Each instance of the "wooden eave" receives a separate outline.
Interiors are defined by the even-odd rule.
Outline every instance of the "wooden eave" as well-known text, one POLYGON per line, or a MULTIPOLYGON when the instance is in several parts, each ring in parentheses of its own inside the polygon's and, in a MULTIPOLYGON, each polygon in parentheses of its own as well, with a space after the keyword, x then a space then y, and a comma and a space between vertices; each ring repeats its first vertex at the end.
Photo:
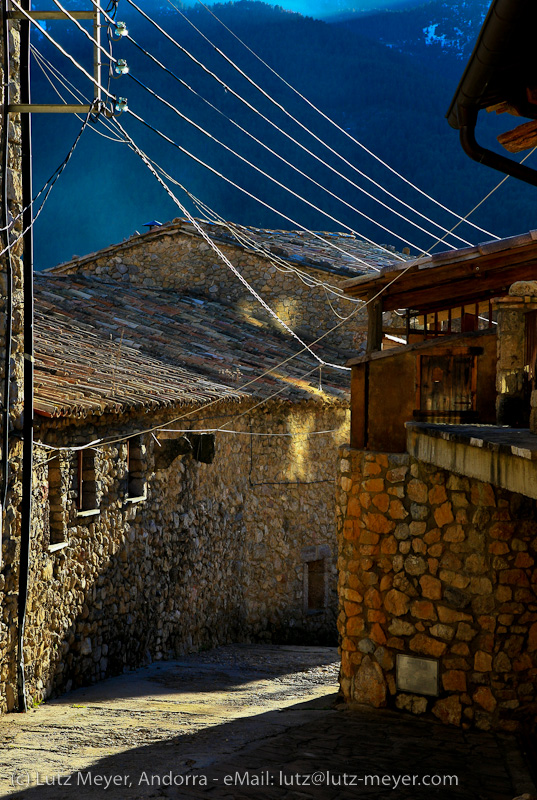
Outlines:
POLYGON ((382 308, 388 310, 410 308, 414 310, 425 312, 474 303, 506 293, 515 281, 537 279, 537 230, 531 233, 505 240, 491 242, 475 248, 470 248, 420 259, 410 265, 385 268, 380 274, 373 277, 365 276, 347 281, 343 284, 345 293, 352 297, 366 301, 381 292, 382 308))
MULTIPOLYGON (((428 339, 423 341, 391 348, 384 350, 375 351, 354 357, 346 362, 347 367, 356 366, 370 362, 390 358, 399 357, 407 353, 426 351, 432 349, 438 352, 441 348, 448 348, 450 354, 457 355, 457 346, 460 341, 469 339, 474 340, 477 347, 481 338, 485 336, 497 335, 495 329, 486 329, 477 331, 459 333, 448 336, 441 336, 428 339)), ((466 344, 461 350, 467 351, 470 345, 466 344)))

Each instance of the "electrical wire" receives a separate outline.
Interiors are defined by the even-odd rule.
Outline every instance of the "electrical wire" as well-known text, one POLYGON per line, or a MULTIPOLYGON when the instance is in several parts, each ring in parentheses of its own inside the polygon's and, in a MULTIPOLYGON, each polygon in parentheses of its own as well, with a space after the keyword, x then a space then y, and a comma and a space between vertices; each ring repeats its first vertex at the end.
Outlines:
MULTIPOLYGON (((151 130, 164 140, 197 163, 233 187, 298 228, 306 232, 326 245, 367 268, 379 272, 380 270, 369 263, 331 242, 316 232, 310 230, 296 220, 275 208, 226 176, 183 147, 129 108, 127 113, 151 130)), ((397 254, 378 245, 374 245, 379 249, 387 253, 394 258, 397 254)))
MULTIPOLYGON (((37 65, 55 92, 64 104, 68 104, 66 100, 48 75, 46 69, 50 70, 56 79, 71 96, 80 102, 82 100, 88 103, 93 102, 86 96, 73 84, 32 44, 31 51, 37 65)), ((109 136, 98 130, 94 127, 90 127, 89 129, 106 139, 120 143, 124 143, 123 139, 117 135, 109 136)), ((81 123, 84 119, 79 114, 74 115, 81 123)), ((114 131, 110 126, 106 125, 110 131, 114 131)), ((103 117, 99 117, 100 121, 103 122, 103 117)))
MULTIPOLYGON (((129 71, 129 77, 138 85, 152 96, 171 110, 178 116, 208 138, 236 157, 242 162, 273 183, 328 219, 362 239, 387 252, 391 252, 365 235, 321 208, 260 168, 195 122, 131 73, 129 71)), ((393 231, 363 212, 356 211, 362 216, 388 233, 419 251, 419 247, 409 240, 393 231)))
MULTIPOLYGON (((406 243, 419 250, 418 246, 404 239, 377 221, 368 216, 350 203, 300 169, 230 117, 192 87, 128 34, 126 37, 135 47, 160 68, 172 77, 184 88, 190 92, 228 122, 272 155, 303 177, 354 212, 364 217, 396 238, 400 238, 406 243)), ((429 231, 396 210, 358 185, 349 181, 358 190, 390 212, 435 240, 438 235, 429 231)), ((399 202, 426 219, 422 214, 394 196, 399 202)), ((433 222, 435 226, 446 232, 446 228, 433 222)), ((460 237, 455 237, 465 244, 470 243, 460 237)), ((96 0, 91 0, 94 6, 100 8, 96 0)), ((452 249, 457 249, 450 243, 445 243, 452 249)), ((376 185, 381 185, 370 179, 376 185)))
MULTIPOLYGON (((260 253, 272 263, 279 271, 287 273, 294 273, 305 285, 322 287, 326 292, 334 294, 338 299, 349 301, 355 304, 361 302, 340 293, 335 286, 319 280, 296 268, 292 267, 282 260, 275 257, 270 251, 263 247, 255 240, 249 237, 243 232, 239 232, 238 227, 226 221, 215 212, 203 203, 171 176, 156 162, 145 154, 157 171, 184 191, 198 209, 203 209, 203 215, 212 214, 214 218, 218 220, 218 224, 224 225, 240 243, 251 248, 260 253)), ((59 92, 45 71, 43 66, 38 59, 42 58, 47 62, 37 49, 33 47, 33 52, 39 66, 47 79, 62 101, 66 102, 64 97, 59 92)), ((75 93, 63 84, 73 97, 78 100, 87 98, 72 85, 75 90, 75 93)), ((129 144, 123 137, 117 136, 112 137, 106 136, 104 137, 117 142, 129 144)), ((343 319, 333 308, 329 302, 330 307, 338 318, 343 319)), ((113 130, 104 118, 104 123, 109 130, 113 130)), ((54 67, 47 61, 48 67, 54 67)))
POLYGON ((350 368, 326 362, 311 349, 271 307, 248 282, 196 220, 176 196, 162 178, 151 165, 144 152, 139 148, 116 118, 115 124, 129 141, 136 152, 173 201, 181 210, 184 215, 196 229, 200 235, 220 259, 233 273, 259 303, 276 321, 312 355, 319 364, 341 370, 350 371, 350 368))
MULTIPOLYGON (((437 200, 414 184, 354 137, 320 109, 299 91, 266 62, 221 20, 202 0, 198 0, 199 4, 218 22, 247 50, 294 93, 317 113, 375 160, 397 177, 431 202, 458 219, 461 223, 465 222, 477 230, 495 239, 501 238, 468 220, 467 216, 461 216, 437 200)), ((170 5, 183 16, 182 12, 169 0, 170 5)), ((191 20, 186 20, 192 25, 191 20)), ((452 227, 451 232, 456 229, 452 227)))
MULTIPOLYGON (((127 1, 162 34, 190 59, 212 78, 219 83, 222 87, 281 134, 322 165, 355 188, 364 193, 371 199, 382 204, 386 208, 399 216, 400 214, 361 187, 322 159, 307 147, 281 128, 223 81, 213 72, 181 45, 131 0, 127 1)), ((355 171, 371 182, 376 183, 364 173, 345 159, 295 118, 246 76, 235 64, 236 69, 264 95, 302 128, 342 160, 355 171)), ((381 225, 385 230, 418 250, 420 248, 381 225)), ((441 225, 426 217, 429 222, 448 234, 448 230, 441 225)), ((421 213, 402 201, 394 195, 394 199, 410 208, 415 213, 421 213)), ((212 47, 223 57, 228 58, 211 42, 212 47)), ((465 244, 470 245, 472 243, 461 237, 455 237, 465 244)), ((365 217, 374 224, 380 225, 376 220, 365 217)), ((432 236, 436 235, 422 229, 426 234, 432 236)), ((403 217, 411 225, 415 224, 407 218, 403 217)), ((455 249, 454 245, 446 243, 450 248, 455 249)), ((359 214, 366 215, 354 208, 359 214)), ((90 1, 96 6, 96 0, 90 1)))
MULTIPOLYGON (((373 245, 388 253, 393 257, 406 260, 397 253, 394 254, 386 248, 378 244, 368 237, 352 228, 291 189, 254 164, 199 125, 135 76, 129 71, 128 76, 138 85, 171 110, 183 120, 192 126, 197 130, 266 178, 274 183, 319 213, 373 245)), ((372 223, 419 251, 419 247, 404 237, 397 234, 371 217, 355 208, 350 206, 355 211, 372 223)), ((90 40, 96 43, 89 33, 84 31, 90 40)), ((91 0, 96 7, 101 8, 95 0, 91 0)), ((306 177, 311 180, 306 174, 302 173, 306 177)), ((57 4, 58 0, 54 0, 57 4)))
POLYGON ((51 43, 57 49, 80 71, 98 88, 108 97, 115 102, 115 96, 109 93, 107 89, 106 89, 78 63, 74 57, 70 54, 40 25, 38 21, 31 17, 25 9, 15 0, 11 0, 14 6, 23 14, 25 18, 29 20, 51 43))
MULTIPOLYGON (((404 202, 397 196, 388 191, 384 187, 354 165, 301 122, 252 79, 205 35, 171 0, 166 0, 195 31, 231 66, 250 84, 290 119, 354 171, 372 183, 392 198, 440 229, 447 234, 449 230, 420 212, 414 207, 404 202)), ((357 188, 358 186, 336 170, 326 164, 324 165, 357 188)), ((455 238, 467 245, 472 244, 456 234, 455 238)), ((306 151, 316 158, 315 154, 306 149, 306 151)), ((493 235, 483 229, 479 229, 489 235, 493 235)), ((292 139, 299 146, 303 146, 294 139, 292 139)), ((132 0, 127 1, 134 5, 132 0)))
MULTIPOLYGON (((341 222, 331 215, 319 208, 309 201, 296 193, 253 164, 229 147, 184 115, 178 109, 163 98, 130 73, 129 76, 139 85, 172 110, 184 120, 213 140, 232 153, 238 158, 246 163, 282 188, 289 192, 298 199, 305 203, 320 213, 346 228, 351 232, 387 253, 392 257, 404 261, 404 257, 387 249, 386 247, 379 245, 367 236, 359 233, 349 226, 341 222)), ((245 192, 250 196, 284 218, 320 239, 330 247, 338 250, 356 261, 365 265, 366 267, 375 269, 372 265, 368 264, 351 253, 343 250, 330 241, 323 238, 298 223, 291 218, 283 214, 249 193, 245 192)), ((239 187, 233 182, 211 168, 204 162, 194 156, 184 148, 176 145, 184 153, 195 160, 206 168, 217 174, 229 183, 242 191, 246 191, 239 187)), ((133 112, 129 111, 133 116, 156 132, 158 131, 133 112)), ((73 59, 71 59, 87 77, 92 77, 73 59)), ((380 224, 366 215, 363 215, 368 219, 375 224, 380 224)), ((414 247, 416 247, 402 237, 398 237, 414 247)), ((99 83, 93 82, 101 88, 99 83)), ((88 37, 95 41, 89 34, 88 37)), ((392 233, 388 228, 384 229, 392 233)), ((166 136, 167 140, 171 142, 166 136)), ((64 52, 62 48, 59 48, 64 52)))
POLYGON ((160 432, 185 433, 226 433, 238 435, 245 435, 253 437, 301 437, 306 438, 310 436, 322 435, 326 435, 338 432, 339 428, 327 430, 304 432, 306 431, 296 432, 285 432, 281 433, 265 432, 241 431, 219 428, 197 429, 179 429, 159 428, 160 432))
MULTIPOLYGON (((57 167, 52 176, 47 183, 48 187, 45 192, 45 195, 37 211, 33 216, 30 224, 26 226, 18 236, 0 251, 0 257, 14 247, 34 225, 42 212, 45 205, 52 190, 70 161, 74 153, 83 133, 87 126, 90 120, 92 112, 90 111, 87 115, 74 142, 62 163, 57 167)), ((9 232, 18 220, 33 204, 33 202, 27 205, 8 225, 9 232)), ((35 197, 39 197, 43 193, 44 189, 41 189, 35 197)))

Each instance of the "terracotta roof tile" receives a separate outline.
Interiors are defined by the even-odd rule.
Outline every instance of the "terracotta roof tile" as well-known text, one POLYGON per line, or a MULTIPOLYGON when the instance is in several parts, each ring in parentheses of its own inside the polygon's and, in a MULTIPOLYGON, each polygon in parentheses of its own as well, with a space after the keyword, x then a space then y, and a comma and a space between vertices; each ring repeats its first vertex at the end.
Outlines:
MULTIPOLYGON (((264 398, 279 388, 283 389, 281 397, 290 400, 317 398, 327 401, 346 400, 349 382, 347 373, 324 368, 322 374, 323 393, 318 391, 319 371, 303 379, 303 374, 317 366, 311 355, 303 353, 278 370, 278 378, 271 374, 242 391, 243 384, 297 352, 301 347, 294 339, 279 332, 261 316, 247 314, 236 307, 208 299, 172 291, 140 289, 83 276, 60 276, 49 273, 35 276, 35 408, 45 415, 81 415, 201 403, 217 399, 264 398)), ((338 354, 323 347, 320 353, 325 360, 340 363, 338 354)))

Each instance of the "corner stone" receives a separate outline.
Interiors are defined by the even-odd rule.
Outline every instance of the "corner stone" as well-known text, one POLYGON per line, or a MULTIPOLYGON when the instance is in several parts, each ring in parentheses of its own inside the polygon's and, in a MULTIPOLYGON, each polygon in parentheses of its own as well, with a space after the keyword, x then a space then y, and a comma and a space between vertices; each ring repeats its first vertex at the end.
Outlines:
POLYGON ((381 667, 367 655, 364 659, 354 678, 354 686, 353 699, 358 702, 362 702, 378 708, 386 706, 387 688, 381 667))

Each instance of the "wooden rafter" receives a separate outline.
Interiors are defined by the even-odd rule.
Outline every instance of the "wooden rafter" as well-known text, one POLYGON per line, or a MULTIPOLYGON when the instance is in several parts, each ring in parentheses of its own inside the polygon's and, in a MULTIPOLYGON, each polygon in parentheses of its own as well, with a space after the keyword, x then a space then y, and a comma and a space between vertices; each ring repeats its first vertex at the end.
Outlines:
POLYGON ((510 131, 500 134, 497 138, 498 142, 510 153, 516 153, 524 151, 537 146, 537 121, 534 120, 523 124, 510 131))

